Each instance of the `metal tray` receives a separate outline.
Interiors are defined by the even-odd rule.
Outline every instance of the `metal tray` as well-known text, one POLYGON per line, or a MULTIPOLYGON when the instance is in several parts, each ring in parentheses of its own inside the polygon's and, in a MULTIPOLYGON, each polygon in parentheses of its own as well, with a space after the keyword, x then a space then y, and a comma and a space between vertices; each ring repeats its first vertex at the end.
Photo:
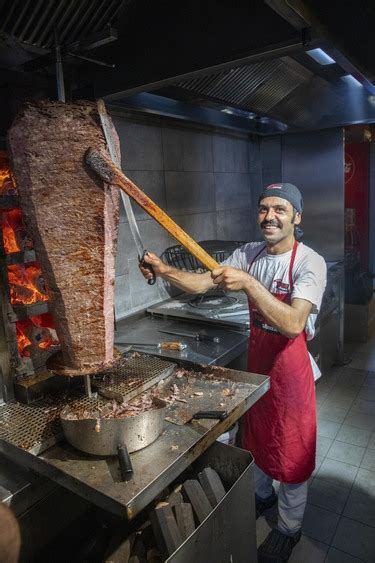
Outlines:
MULTIPOLYGON (((229 429, 269 388, 269 377, 261 375, 222 368, 217 368, 210 366, 209 370, 218 369, 226 379, 247 385, 247 392, 235 394, 228 406, 228 416, 224 421, 208 420, 193 421, 182 426, 167 422, 164 433, 151 445, 130 455, 135 473, 133 479, 126 483, 121 482, 117 459, 91 456, 75 450, 65 442, 59 443, 39 455, 35 455, 4 439, 0 440, 0 452, 21 464, 27 466, 116 515, 131 520, 143 509, 169 484, 175 479, 221 435, 229 429)), ((212 409, 219 410, 221 399, 220 396, 209 404, 212 409)), ((201 371, 203 366, 194 366, 195 370, 201 371)), ((170 384, 167 378, 165 385, 170 384)))

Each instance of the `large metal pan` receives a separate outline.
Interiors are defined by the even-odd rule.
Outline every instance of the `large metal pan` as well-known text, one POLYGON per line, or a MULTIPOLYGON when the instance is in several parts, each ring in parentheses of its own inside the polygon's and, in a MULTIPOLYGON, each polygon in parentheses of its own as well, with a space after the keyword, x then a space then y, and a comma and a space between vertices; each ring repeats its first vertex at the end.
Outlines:
POLYGON ((75 448, 88 454, 102 456, 118 456, 123 480, 128 480, 133 474, 132 466, 128 453, 134 452, 147 446, 156 440, 163 431, 166 406, 166 402, 154 396, 152 408, 140 414, 120 419, 113 418, 109 419, 98 418, 71 420, 66 418, 71 408, 67 407, 60 413, 60 421, 67 441, 75 448))

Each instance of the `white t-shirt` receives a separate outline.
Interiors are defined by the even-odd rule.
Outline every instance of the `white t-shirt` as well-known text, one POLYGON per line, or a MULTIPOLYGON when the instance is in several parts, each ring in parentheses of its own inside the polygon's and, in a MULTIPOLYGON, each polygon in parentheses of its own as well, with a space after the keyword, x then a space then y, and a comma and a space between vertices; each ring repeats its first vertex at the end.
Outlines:
MULTIPOLYGON (((289 267, 292 251, 277 255, 267 254, 264 242, 250 242, 235 250, 231 256, 221 264, 249 272, 272 293, 285 293, 289 291, 289 267), (253 259, 259 252, 263 245, 262 251, 252 264, 253 259)), ((298 243, 292 275, 293 283, 292 298, 300 298, 311 302, 313 306, 306 324, 306 332, 307 340, 311 340, 315 333, 315 321, 320 308, 326 284, 326 277, 327 271, 326 264, 323 258, 313 250, 302 243, 298 243)))

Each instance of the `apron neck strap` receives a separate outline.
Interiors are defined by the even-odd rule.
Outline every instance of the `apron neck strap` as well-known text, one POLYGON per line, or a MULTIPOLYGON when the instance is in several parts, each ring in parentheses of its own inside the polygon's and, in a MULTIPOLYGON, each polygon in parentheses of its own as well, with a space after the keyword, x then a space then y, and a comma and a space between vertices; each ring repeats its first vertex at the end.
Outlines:
POLYGON ((298 244, 298 243, 295 239, 293 246, 292 253, 289 266, 289 286, 291 291, 293 287, 293 276, 292 278, 294 263, 295 261, 298 244))
MULTIPOLYGON (((289 265, 289 284, 290 290, 292 290, 293 284, 293 276, 292 278, 294 264, 296 256, 297 248, 299 243, 295 239, 293 246, 291 257, 289 265)), ((251 262, 249 266, 249 273, 253 264, 260 255, 266 249, 266 245, 261 247, 259 251, 254 257, 251 262)))

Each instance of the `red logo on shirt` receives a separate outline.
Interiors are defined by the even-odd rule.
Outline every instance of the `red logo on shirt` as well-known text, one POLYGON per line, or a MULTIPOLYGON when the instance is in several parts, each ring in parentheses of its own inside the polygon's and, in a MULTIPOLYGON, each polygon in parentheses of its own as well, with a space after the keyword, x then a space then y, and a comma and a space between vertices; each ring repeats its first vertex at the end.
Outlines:
POLYGON ((278 290, 282 293, 288 293, 290 288, 289 284, 284 283, 281 279, 277 279, 279 280, 274 280, 275 286, 276 286, 276 290, 278 290))

